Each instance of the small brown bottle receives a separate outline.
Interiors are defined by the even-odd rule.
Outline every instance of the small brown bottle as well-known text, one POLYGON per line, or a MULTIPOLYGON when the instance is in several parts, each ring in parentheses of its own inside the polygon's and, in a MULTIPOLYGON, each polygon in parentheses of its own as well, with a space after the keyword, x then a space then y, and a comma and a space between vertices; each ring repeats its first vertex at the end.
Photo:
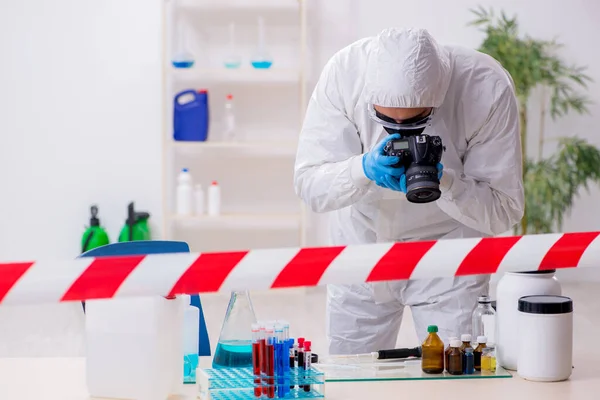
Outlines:
POLYGON ((462 344, 460 340, 453 340, 451 343, 451 350, 448 356, 448 366, 447 370, 449 374, 456 375, 463 375, 463 358, 464 353, 461 349, 461 344, 462 344))
POLYGON ((477 342, 478 344, 474 351, 474 369, 477 371, 481 371, 481 359, 482 353, 484 348, 486 348, 487 337, 485 336, 478 336, 477 338, 477 342))
POLYGON ((458 337, 449 337, 448 339, 448 343, 449 343, 445 350, 445 366, 446 372, 448 369, 448 356, 451 350, 450 342, 451 342, 454 340, 458 340, 458 337))
POLYGON ((422 371, 429 374, 439 374, 444 372, 444 344, 437 334, 439 328, 435 325, 430 325, 428 328, 429 335, 422 344, 422 371))

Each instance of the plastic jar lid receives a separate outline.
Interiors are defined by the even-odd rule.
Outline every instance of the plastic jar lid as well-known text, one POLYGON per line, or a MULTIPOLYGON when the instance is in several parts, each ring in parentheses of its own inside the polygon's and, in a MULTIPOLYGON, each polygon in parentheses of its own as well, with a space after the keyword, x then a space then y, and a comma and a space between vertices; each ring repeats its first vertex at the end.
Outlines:
POLYGON ((573 301, 568 297, 562 296, 540 295, 536 295, 534 296, 529 296, 521 297, 518 302, 518 311, 530 314, 562 314, 571 313, 573 310, 573 301))

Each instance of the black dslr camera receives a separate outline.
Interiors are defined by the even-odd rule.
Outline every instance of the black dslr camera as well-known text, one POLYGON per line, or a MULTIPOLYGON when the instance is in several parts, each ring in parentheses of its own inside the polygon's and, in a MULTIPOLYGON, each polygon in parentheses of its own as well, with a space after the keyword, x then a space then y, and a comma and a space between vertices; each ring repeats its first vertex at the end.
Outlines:
POLYGON ((400 162, 392 167, 399 167, 404 166, 405 170, 407 190, 406 196, 408 201, 414 203, 426 203, 436 201, 441 195, 439 188, 439 183, 437 165, 441 160, 442 155, 445 149, 439 136, 431 136, 423 134, 389 141, 384 148, 384 154, 388 156, 396 156, 400 158, 400 162))

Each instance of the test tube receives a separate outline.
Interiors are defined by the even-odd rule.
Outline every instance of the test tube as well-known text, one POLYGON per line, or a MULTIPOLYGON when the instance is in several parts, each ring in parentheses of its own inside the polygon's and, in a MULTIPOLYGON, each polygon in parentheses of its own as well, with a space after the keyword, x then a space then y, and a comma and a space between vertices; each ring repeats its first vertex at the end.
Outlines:
POLYGON ((262 395, 267 395, 267 382, 266 378, 267 374, 266 353, 266 339, 267 341, 265 324, 260 322, 259 326, 260 332, 259 338, 260 356, 259 362, 261 367, 261 375, 263 380, 262 391, 262 395))
POLYGON ((253 364, 254 384, 254 397, 259 398, 262 396, 261 379, 261 366, 260 362, 261 358, 260 354, 261 350, 260 341, 260 334, 261 336, 260 328, 258 324, 251 324, 252 338, 252 360, 253 364))
MULTIPOLYGON (((305 342, 304 338, 299 338, 298 341, 297 365, 297 375, 299 379, 304 379, 304 375, 303 372, 305 367, 304 346, 305 342)), ((301 386, 299 384, 298 389, 301 389, 301 386)))
POLYGON ((270 326, 266 328, 266 361, 267 393, 267 397, 271 399, 275 397, 275 382, 274 378, 275 370, 275 343, 274 328, 270 326))
POLYGON ((284 381, 283 371, 284 363, 287 364, 287 355, 284 351, 284 329, 282 325, 278 324, 275 327, 275 342, 275 373, 277 377, 276 382, 276 390, 278 398, 282 398, 285 396, 284 381))
MULTIPOLYGON (((295 342, 294 338, 290 338, 287 340, 289 355, 289 364, 286 370, 287 375, 291 380, 291 375, 292 371, 295 367, 296 362, 295 359, 295 342)), ((294 385, 290 385, 288 389, 294 389, 294 385)))
MULTIPOLYGON (((303 377, 308 380, 310 379, 311 361, 311 341, 305 341, 304 344, 304 357, 305 359, 304 364, 304 368, 306 372, 307 373, 303 377)), ((310 392, 311 390, 311 386, 310 384, 306 384, 305 386, 304 384, 304 391, 306 392, 310 392)))

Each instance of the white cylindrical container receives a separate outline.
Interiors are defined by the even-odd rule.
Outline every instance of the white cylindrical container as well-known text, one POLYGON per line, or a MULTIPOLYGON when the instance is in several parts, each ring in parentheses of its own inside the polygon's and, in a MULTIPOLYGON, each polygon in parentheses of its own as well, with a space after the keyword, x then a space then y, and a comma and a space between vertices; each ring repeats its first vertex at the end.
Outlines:
POLYGON ((177 179, 176 204, 176 213, 179 215, 191 215, 192 213, 193 196, 192 185, 192 177, 187 168, 183 168, 179 175, 177 179))
POLYGON ((205 203, 204 192, 201 184, 196 184, 194 190, 194 195, 195 211, 196 215, 204 215, 205 211, 205 203))
POLYGON ((208 216, 216 216, 220 215, 221 203, 221 198, 220 187, 217 181, 213 181, 208 189, 208 216))
POLYGON ((497 287, 496 320, 496 338, 497 361, 503 368, 516 371, 519 351, 518 320, 518 301, 521 297, 533 295, 561 295, 561 286, 554 274, 554 270, 542 271, 518 273, 506 273, 500 280, 497 287))
POLYGON ((519 312, 519 354, 517 371, 519 376, 527 380, 549 382, 563 381, 568 379, 572 372, 573 326, 573 304, 571 298, 560 296, 527 296, 520 299, 518 308, 519 312))

